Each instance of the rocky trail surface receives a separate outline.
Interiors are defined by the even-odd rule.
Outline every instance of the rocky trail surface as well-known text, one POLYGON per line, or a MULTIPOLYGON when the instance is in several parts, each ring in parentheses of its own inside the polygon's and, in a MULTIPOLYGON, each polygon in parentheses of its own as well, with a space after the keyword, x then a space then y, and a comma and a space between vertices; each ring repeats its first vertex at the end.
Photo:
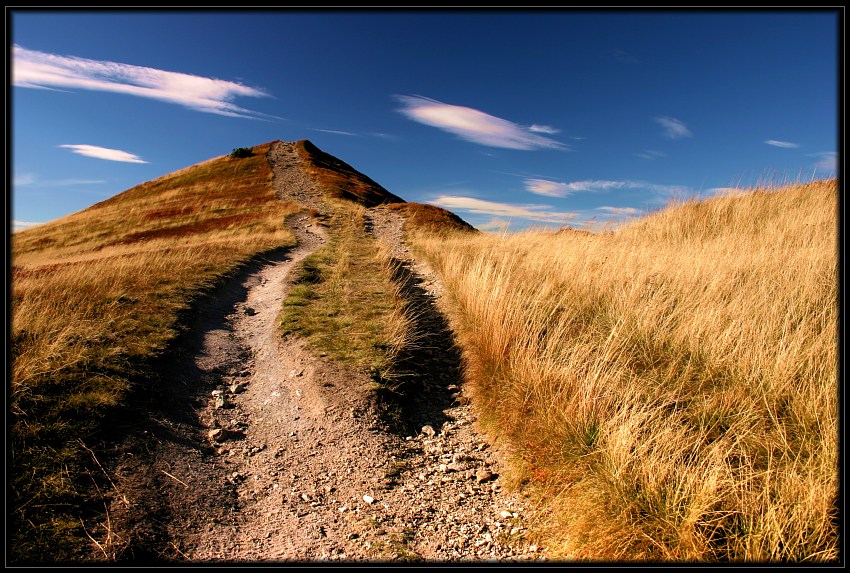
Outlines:
MULTIPOLYGON (((308 350, 297 338, 280 338, 275 321, 292 278, 292 268, 325 241, 325 230, 302 213, 288 220, 299 244, 253 265, 220 289, 194 319, 181 355, 165 376, 174 380, 141 438, 118 451, 108 540, 120 559, 202 563, 303 562, 545 560, 545 551, 525 541, 526 502, 503 489, 499 453, 477 432, 475 411, 463 392, 460 359, 438 304, 441 290, 437 276, 411 256, 403 241, 403 221, 397 213, 379 207, 368 210, 369 231, 391 247, 411 310, 415 311, 418 343, 406 358, 417 393, 406 398, 404 429, 388 427, 369 387, 369 378, 308 350), (136 541, 121 554, 123 532, 131 532, 136 541)), ((298 167, 292 145, 278 142, 270 154, 279 195, 313 208, 321 206, 320 193, 298 167)))

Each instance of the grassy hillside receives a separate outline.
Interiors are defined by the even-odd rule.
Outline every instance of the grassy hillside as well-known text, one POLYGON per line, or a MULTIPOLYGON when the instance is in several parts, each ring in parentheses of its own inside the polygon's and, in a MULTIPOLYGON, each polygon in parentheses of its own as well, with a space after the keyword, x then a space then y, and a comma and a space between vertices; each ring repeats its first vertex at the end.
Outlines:
MULTIPOLYGON (((109 421, 123 416, 157 379, 155 362, 171 349, 194 302, 246 262, 271 250, 295 244, 283 221, 303 206, 277 200, 267 155, 275 141, 201 163, 140 185, 70 216, 14 235, 12 247, 12 291, 10 419, 10 553, 14 563, 72 562, 85 557, 90 544, 81 519, 104 509, 89 476, 103 473, 91 444, 108 432, 109 421)), ((378 388, 394 389, 394 356, 409 343, 409 327, 387 250, 365 231, 364 206, 394 203, 411 212, 428 212, 416 220, 429 227, 465 224, 441 209, 407 204, 358 171, 304 140, 295 144, 302 162, 296 167, 318 182, 324 208, 310 211, 321 219, 330 237, 329 244, 301 264, 299 281, 283 310, 284 332, 302 335, 313 346, 354 367, 371 372, 378 388)))
POLYGON ((677 204, 609 234, 528 232, 503 238, 479 234, 447 239, 420 235, 416 246, 441 272, 454 307, 453 325, 463 347, 469 379, 488 429, 517 451, 515 481, 533 486, 539 504, 538 535, 557 558, 598 560, 726 560, 820 562, 838 559, 838 319, 837 184, 835 180, 677 204))
POLYGON ((254 147, 254 155, 245 158, 219 157, 143 184, 68 217, 13 235, 12 253, 10 428, 10 554, 17 560, 55 561, 75 558, 85 547, 79 509, 89 500, 83 477, 93 461, 84 444, 101 430, 103 420, 121 408, 133 382, 151 377, 150 364, 176 336, 180 315, 197 296, 254 255, 295 242, 282 220, 299 207, 278 201, 271 186, 272 174, 265 157, 269 144, 254 147))

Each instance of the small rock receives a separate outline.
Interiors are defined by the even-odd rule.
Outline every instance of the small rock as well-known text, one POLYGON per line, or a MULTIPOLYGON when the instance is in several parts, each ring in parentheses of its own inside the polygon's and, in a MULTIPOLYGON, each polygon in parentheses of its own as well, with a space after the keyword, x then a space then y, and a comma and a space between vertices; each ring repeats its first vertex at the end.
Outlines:
POLYGON ((481 468, 476 474, 476 481, 479 483, 483 483, 494 479, 498 476, 486 469, 481 468))
POLYGON ((215 403, 214 405, 215 409, 220 409, 224 408, 227 404, 225 399, 222 395, 218 395, 215 399, 215 403))
POLYGON ((503 519, 509 519, 515 516, 515 515, 511 513, 512 512, 506 510, 502 510, 499 515, 503 519))
POLYGON ((255 309, 246 306, 245 309, 245 314, 252 316, 257 314, 257 312, 255 309))
POLYGON ((237 394, 241 393, 245 390, 246 386, 244 383, 237 383, 230 386, 229 389, 232 394, 237 394))
POLYGON ((462 462, 453 462, 447 465, 447 471, 454 472, 461 472, 465 471, 469 468, 469 464, 462 462))
POLYGON ((363 501, 364 501, 368 504, 373 504, 375 500, 371 496, 367 495, 364 495, 363 497, 363 501))
POLYGON ((426 435, 430 437, 433 437, 436 433, 434 428, 430 424, 428 425, 424 425, 422 428, 421 432, 426 435))
POLYGON ((230 430, 219 428, 208 431, 208 436, 212 441, 219 442, 230 440, 235 440, 244 438, 245 436, 244 432, 240 430, 230 430))

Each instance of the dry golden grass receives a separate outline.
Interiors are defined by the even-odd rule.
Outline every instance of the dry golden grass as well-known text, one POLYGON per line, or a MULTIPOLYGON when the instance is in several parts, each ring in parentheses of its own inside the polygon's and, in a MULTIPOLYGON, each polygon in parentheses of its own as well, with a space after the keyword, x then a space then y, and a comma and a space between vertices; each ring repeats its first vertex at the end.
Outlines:
POLYGON ((10 387, 12 470, 13 555, 18 559, 64 559, 83 548, 73 546, 80 536, 78 515, 73 514, 82 494, 78 490, 83 457, 79 442, 99 430, 99 420, 122 401, 134 378, 143 377, 150 363, 176 335, 181 312, 205 289, 255 255, 295 242, 282 221, 300 207, 278 201, 271 186, 272 174, 265 157, 269 144, 254 147, 255 156, 242 159, 220 157, 143 184, 68 217, 14 235, 12 247, 11 322, 12 373, 10 387))
POLYGON ((540 508, 536 531, 556 557, 577 560, 777 561, 822 562, 838 559, 838 321, 837 182, 833 180, 676 204, 608 234, 530 232, 502 237, 471 235, 449 239, 420 236, 415 245, 441 272, 454 306, 453 324, 462 344, 469 377, 483 421, 494 434, 509 441, 517 454, 514 480, 533 486, 540 508))

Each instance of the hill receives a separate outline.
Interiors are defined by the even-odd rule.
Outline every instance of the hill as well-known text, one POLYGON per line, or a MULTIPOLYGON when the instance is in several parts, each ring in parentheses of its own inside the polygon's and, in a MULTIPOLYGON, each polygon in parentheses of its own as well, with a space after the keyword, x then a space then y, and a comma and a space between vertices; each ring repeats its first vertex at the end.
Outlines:
MULTIPOLYGON (((256 261, 285 252, 296 244, 296 213, 330 229, 332 236, 341 233, 344 212, 362 218, 362 208, 382 204, 408 204, 353 168, 306 141, 294 142, 273 141, 211 159, 142 184, 67 217, 13 234, 12 241, 11 296, 10 471, 11 554, 20 562, 62 561, 78 558, 88 544, 81 520, 98 514, 100 502, 88 476, 99 473, 95 443, 121 440, 120 430, 128 419, 147 416, 153 397, 162 395, 162 361, 170 359, 190 317, 203 305, 206 296, 256 261), (287 160, 286 165, 273 166, 273 158, 287 160)), ((373 250, 369 237, 360 237, 366 251, 373 250)), ((327 261, 338 260, 343 252, 326 255, 327 261)))

